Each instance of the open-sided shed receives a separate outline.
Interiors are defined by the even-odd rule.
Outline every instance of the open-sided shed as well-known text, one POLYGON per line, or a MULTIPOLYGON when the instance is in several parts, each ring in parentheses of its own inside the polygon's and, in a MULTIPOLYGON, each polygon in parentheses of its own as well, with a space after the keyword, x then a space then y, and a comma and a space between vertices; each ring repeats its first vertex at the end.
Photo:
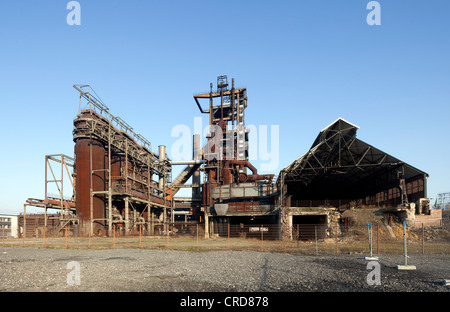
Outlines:
POLYGON ((283 177, 286 188, 285 194, 290 206, 301 207, 326 206, 333 206, 342 209, 350 208, 350 206, 371 206, 396 207, 417 201, 427 196, 426 181, 428 174, 365 142, 356 137, 359 127, 341 118, 339 118, 320 132, 308 152, 282 170, 283 177))

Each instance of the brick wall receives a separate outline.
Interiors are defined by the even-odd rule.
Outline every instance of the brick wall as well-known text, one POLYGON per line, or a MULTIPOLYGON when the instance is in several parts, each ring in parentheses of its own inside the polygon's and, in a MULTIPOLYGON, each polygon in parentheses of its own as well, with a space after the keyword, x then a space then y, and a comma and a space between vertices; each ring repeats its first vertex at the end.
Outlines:
POLYGON ((428 226, 438 226, 442 225, 442 210, 440 209, 431 209, 430 211, 430 215, 417 215, 415 216, 414 227, 422 227, 423 223, 425 227, 428 226))

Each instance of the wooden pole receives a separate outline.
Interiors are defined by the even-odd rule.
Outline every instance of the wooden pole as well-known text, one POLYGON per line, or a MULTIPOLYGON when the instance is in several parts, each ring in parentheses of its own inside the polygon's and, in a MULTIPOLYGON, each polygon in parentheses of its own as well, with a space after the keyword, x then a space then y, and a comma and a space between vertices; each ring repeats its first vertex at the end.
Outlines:
POLYGON ((112 229, 113 231, 113 247, 115 250, 116 245, 115 247, 115 227, 114 224, 112 229))
POLYGON ((67 226, 66 224, 65 233, 65 241, 66 245, 65 247, 67 250, 68 246, 67 236, 68 238, 67 233, 67 226))
POLYGON ((142 248, 142 224, 140 224, 139 227, 139 248, 142 248))
POLYGON ((424 254, 424 223, 422 223, 422 254, 424 254))
POLYGON ((335 249, 335 253, 337 256, 338 252, 338 228, 339 226, 337 222, 336 225, 336 234, 335 249))
POLYGON ((230 249, 230 223, 228 223, 228 249, 230 249))
POLYGON ((89 227, 88 234, 88 241, 89 243, 88 247, 90 250, 91 246, 91 230, 89 227))
POLYGON ((44 225, 43 230, 43 248, 45 248, 45 238, 46 228, 44 225))
POLYGON ((170 225, 171 224, 167 223, 167 228, 166 226, 167 230, 167 249, 169 249, 169 235, 170 225))
POLYGON ((317 234, 317 226, 315 226, 315 236, 316 250, 316 255, 318 255, 318 249, 317 234))
POLYGON ((261 251, 263 251, 263 232, 264 230, 263 225, 261 225, 261 251))
POLYGON ((23 225, 22 242, 22 247, 24 248, 25 243, 26 229, 26 206, 24 203, 24 208, 23 225))

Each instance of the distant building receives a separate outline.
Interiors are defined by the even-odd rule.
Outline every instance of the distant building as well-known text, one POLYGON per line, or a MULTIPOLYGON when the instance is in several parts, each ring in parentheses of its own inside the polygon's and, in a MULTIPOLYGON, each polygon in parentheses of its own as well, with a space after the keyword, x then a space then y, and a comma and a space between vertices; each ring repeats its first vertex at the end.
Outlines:
POLYGON ((17 238, 19 237, 18 226, 18 216, 14 215, 12 215, 0 214, 0 238, 1 236, 3 239, 3 234, 5 238, 17 238))

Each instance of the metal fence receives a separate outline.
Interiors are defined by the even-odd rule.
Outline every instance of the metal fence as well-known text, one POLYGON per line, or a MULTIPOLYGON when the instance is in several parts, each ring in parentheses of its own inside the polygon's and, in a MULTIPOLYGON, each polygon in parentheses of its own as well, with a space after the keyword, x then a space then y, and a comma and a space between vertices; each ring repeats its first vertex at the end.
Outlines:
POLYGON ((242 223, 238 224, 222 223, 210 223, 210 237, 213 238, 224 237, 231 238, 250 239, 273 240, 280 240, 280 228, 278 224, 246 224, 242 223))
POLYGON ((44 230, 39 237, 23 237, 19 239, 11 239, 7 237, 2 237, 2 247, 73 248, 81 249, 90 248, 94 249, 127 248, 190 250, 250 250, 293 253, 318 254, 402 254, 405 240, 404 233, 406 233, 406 241, 409 253, 450 253, 450 232, 444 223, 440 226, 426 227, 422 226, 411 228, 396 224, 390 226, 385 224, 351 225, 339 225, 329 226, 322 224, 293 224, 289 229, 277 224, 251 224, 209 223, 207 228, 202 224, 180 222, 178 223, 162 224, 151 234, 141 227, 135 228, 126 236, 120 227, 114 228, 112 237, 80 237, 74 236, 69 226, 65 228, 58 237, 49 237, 44 230))

